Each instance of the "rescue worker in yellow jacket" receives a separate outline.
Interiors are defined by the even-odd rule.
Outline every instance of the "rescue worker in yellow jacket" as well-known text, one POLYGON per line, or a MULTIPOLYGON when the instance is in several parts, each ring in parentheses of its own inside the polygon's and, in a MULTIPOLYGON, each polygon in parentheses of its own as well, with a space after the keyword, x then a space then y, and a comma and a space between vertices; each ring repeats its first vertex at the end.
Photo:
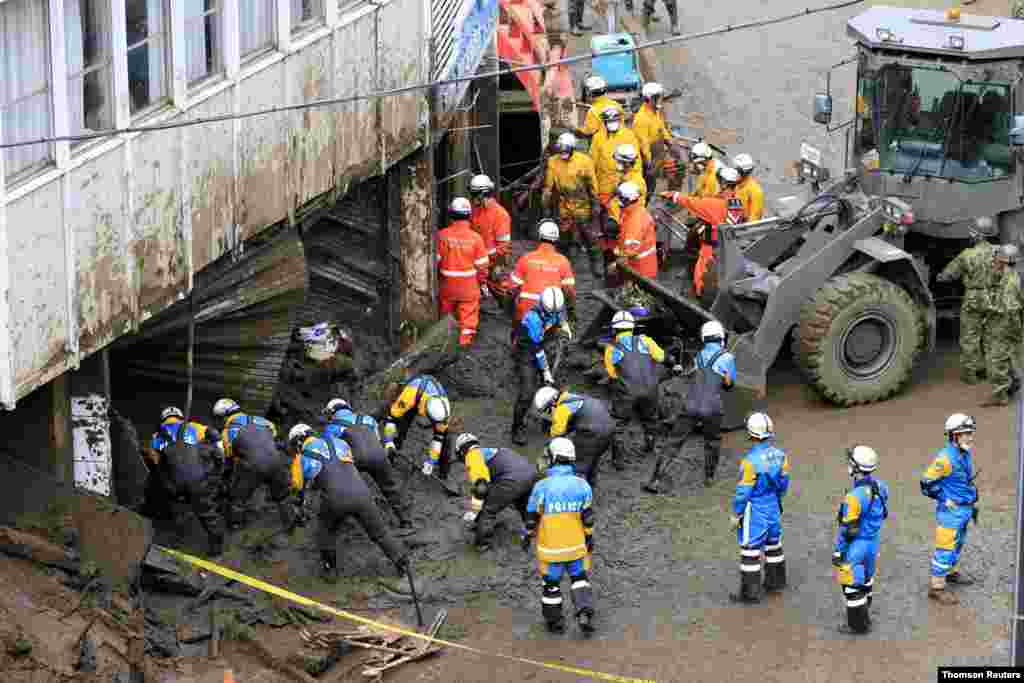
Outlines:
POLYGON ((620 118, 624 118, 625 114, 621 104, 606 95, 607 91, 607 85, 603 78, 596 76, 588 77, 584 84, 587 94, 587 98, 591 100, 589 109, 582 129, 577 129, 577 134, 582 137, 591 138, 604 129, 601 114, 606 108, 612 108, 618 111, 620 118))
POLYGON ((419 375, 414 377, 403 386, 391 386, 386 393, 390 404, 382 421, 383 427, 381 435, 383 445, 391 457, 401 448, 412 424, 417 416, 427 419, 432 429, 433 435, 422 465, 422 473, 427 476, 433 475, 436 468, 440 479, 447 479, 450 466, 450 449, 448 435, 451 406, 445 389, 437 379, 429 375, 419 375))
POLYGON ((764 192, 758 180, 752 174, 756 164, 750 154, 742 153, 734 157, 733 168, 739 173, 739 181, 735 187, 735 195, 741 202, 743 207, 745 222, 761 221, 764 217, 764 192))
POLYGON ((617 147, 613 154, 613 159, 616 163, 621 182, 615 187, 611 198, 607 204, 608 215, 619 225, 622 221, 623 202, 616 191, 624 183, 633 183, 639 191, 639 198, 634 203, 645 206, 648 198, 648 189, 643 176, 642 168, 637 164, 638 156, 636 148, 629 144, 622 144, 617 147))
POLYGON ((673 136, 666 123, 662 107, 663 87, 660 83, 650 82, 644 85, 642 92, 644 102, 633 118, 632 128, 640 144, 640 154, 643 165, 643 171, 647 192, 647 204, 656 191, 656 176, 652 149, 653 145, 660 142, 664 144, 666 151, 678 162, 678 151, 671 143, 673 136))
POLYGON ((594 136, 591 146, 591 155, 594 160, 598 193, 602 205, 607 208, 615 189, 623 180, 624 171, 620 164, 628 161, 621 154, 618 160, 615 155, 622 145, 631 145, 633 150, 633 164, 625 168, 626 173, 634 170, 642 178, 643 170, 639 155, 639 141, 633 132, 623 126, 622 115, 618 109, 608 108, 601 114, 605 126, 594 136))
POLYGON ((563 133, 557 140, 557 154, 548 158, 543 193, 543 204, 553 216, 556 209, 559 217, 561 239, 569 245, 568 251, 574 251, 581 243, 590 255, 592 270, 596 269, 596 245, 597 233, 594 229, 594 219, 600 215, 594 161, 587 155, 576 151, 576 138, 570 133, 563 133))
POLYGON ((712 156, 712 151, 709 145, 703 142, 698 142, 692 149, 690 154, 691 162, 699 174, 694 192, 690 195, 697 198, 714 197, 718 196, 721 190, 718 180, 718 163, 712 156))
POLYGON ((593 594, 588 575, 594 545, 593 538, 594 518, 592 489, 587 482, 575 474, 574 467, 576 458, 574 444, 568 439, 562 437, 551 440, 544 453, 548 463, 547 476, 534 486, 527 505, 527 535, 524 540, 524 548, 528 549, 531 538, 537 537, 536 553, 544 586, 542 596, 542 614, 549 630, 553 632, 564 632, 563 601, 560 584, 564 575, 568 574, 571 580, 571 589, 577 623, 585 635, 594 631, 593 594))

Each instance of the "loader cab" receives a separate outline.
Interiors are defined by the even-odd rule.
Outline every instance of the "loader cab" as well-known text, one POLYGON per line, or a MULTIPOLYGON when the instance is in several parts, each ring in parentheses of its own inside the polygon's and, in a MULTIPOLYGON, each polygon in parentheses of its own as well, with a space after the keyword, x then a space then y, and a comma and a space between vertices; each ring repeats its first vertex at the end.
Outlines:
MULTIPOLYGON (((857 43, 857 76, 849 138, 850 167, 857 169, 866 193, 903 197, 913 203, 919 223, 914 229, 932 237, 966 238, 967 222, 977 216, 1021 209, 1021 173, 1015 129, 1022 128, 1019 80, 1024 69, 1024 21, 995 17, 876 6, 849 21, 846 31, 857 43)), ((815 121, 830 119, 831 95, 827 94, 816 102, 815 121)))

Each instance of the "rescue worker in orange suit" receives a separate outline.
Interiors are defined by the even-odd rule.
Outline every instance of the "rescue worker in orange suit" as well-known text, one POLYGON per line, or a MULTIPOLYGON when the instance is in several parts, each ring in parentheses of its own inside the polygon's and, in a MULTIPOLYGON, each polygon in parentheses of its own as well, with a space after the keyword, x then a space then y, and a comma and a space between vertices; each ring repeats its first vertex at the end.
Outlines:
POLYGON ((643 103, 633 119, 632 128, 640 144, 640 150, 647 193, 645 204, 648 204, 656 189, 656 179, 652 148, 654 144, 661 142, 677 164, 679 161, 677 148, 671 144, 672 135, 666 123, 662 109, 663 85, 650 81, 642 88, 643 103))
POLYGON ((140 513, 155 520, 167 521, 175 519, 173 503, 177 500, 187 501, 209 537, 209 556, 218 556, 223 553, 224 539, 224 520, 217 508, 216 500, 218 467, 214 464, 219 460, 220 453, 217 449, 219 435, 216 430, 196 422, 186 422, 183 412, 174 406, 162 410, 160 427, 153 437, 145 459, 150 472, 146 484, 145 503, 140 513), (206 450, 205 458, 201 449, 206 450))
POLYGON ((596 238, 600 231, 594 229, 594 222, 600 215, 594 163, 588 155, 576 151, 576 138, 570 133, 563 133, 557 140, 557 154, 550 156, 548 160, 542 199, 545 208, 553 214, 557 208, 563 244, 568 243, 567 253, 571 254, 582 244, 587 251, 591 261, 591 270, 596 274, 599 254, 596 245, 596 238))
POLYGON ((439 306, 441 315, 453 314, 460 329, 459 344, 464 347, 472 344, 478 329, 481 296, 485 288, 489 262, 483 238, 472 229, 470 222, 472 210, 469 200, 459 196, 451 202, 449 213, 453 222, 437 234, 437 259, 439 271, 439 306))
POLYGON ((698 230, 700 241, 700 248, 693 274, 694 290, 698 297, 704 293, 704 276, 715 257, 714 250, 718 244, 718 226, 725 223, 736 224, 744 222, 742 205, 735 195, 735 184, 738 179, 738 174, 734 169, 724 166, 719 168, 718 177, 721 189, 717 197, 695 197, 676 192, 668 192, 660 194, 664 199, 684 207, 694 215, 700 223, 698 230))
POLYGON ((655 280, 658 274, 658 262, 655 223, 643 203, 640 190, 633 182, 623 182, 617 190, 617 202, 622 206, 621 221, 618 241, 613 253, 615 258, 614 266, 627 265, 639 274, 655 280))
POLYGON ((588 575, 591 568, 594 545, 593 534, 595 519, 593 508, 593 491, 584 479, 575 474, 576 448, 568 438, 553 438, 544 451, 548 465, 547 476, 535 484, 527 504, 527 535, 524 541, 524 549, 528 549, 532 538, 537 537, 536 553, 544 586, 541 600, 543 617, 550 632, 560 633, 565 630, 561 585, 562 579, 567 573, 571 581, 571 591, 577 624, 585 635, 594 631, 594 615, 593 592, 588 575))
POLYGON ((557 326, 571 342, 573 329, 565 318, 565 298, 562 290, 556 287, 548 287, 541 294, 540 302, 527 313, 517 327, 513 339, 513 362, 517 372, 518 390, 511 428, 511 438, 516 445, 525 445, 524 423, 540 379, 546 386, 554 385, 555 381, 544 347, 545 338, 548 332, 557 326))
POLYGON ((591 138, 604 129, 603 120, 601 114, 606 108, 612 108, 618 111, 620 119, 625 117, 625 113, 620 103, 607 96, 607 84, 604 79, 598 76, 592 76, 587 78, 584 84, 586 95, 590 102, 590 107, 585 118, 584 127, 576 131, 577 135, 587 138, 591 138))
POLYGON ((440 479, 447 479, 450 466, 449 440, 447 436, 451 414, 451 406, 445 389, 437 379, 429 375, 417 375, 403 385, 391 385, 385 391, 388 408, 382 422, 381 439, 389 458, 393 459, 397 451, 401 449, 410 427, 417 416, 427 418, 432 428, 432 438, 422 465, 422 473, 427 476, 433 475, 436 468, 440 479))
MULTIPOLYGON (((524 525, 527 520, 527 504, 535 482, 539 479, 537 469, 528 459, 508 448, 485 448, 481 446, 477 437, 470 433, 462 433, 455 442, 456 458, 465 463, 466 472, 471 488, 470 509, 463 515, 463 521, 468 524, 475 524, 475 545, 480 550, 487 550, 492 543, 496 518, 506 507, 514 507, 519 514, 524 525)), ((526 535, 525 525, 521 530, 521 537, 526 535)))
POLYGON ((338 577, 337 536, 341 526, 348 518, 353 517, 358 521, 369 538, 376 543, 401 574, 408 571, 408 548, 391 534, 374 500, 372 493, 358 471, 349 445, 338 437, 316 434, 307 424, 297 424, 289 431, 288 448, 296 463, 292 470, 291 486, 304 498, 309 490, 315 488, 320 490, 319 522, 315 540, 321 556, 321 577, 332 584, 338 577))
POLYGON ((518 260, 514 272, 509 276, 513 286, 518 289, 515 314, 516 323, 521 322, 524 316, 540 301, 541 293, 549 287, 561 288, 566 296, 566 308, 570 323, 575 324, 575 303, 576 293, 574 272, 568 259, 556 251, 555 246, 561 237, 558 225, 550 219, 543 219, 538 226, 538 238, 540 243, 536 249, 521 256, 518 260))
POLYGON ((287 529, 291 529, 296 521, 295 508, 290 500, 289 469, 291 462, 283 451, 285 447, 277 439, 277 426, 266 418, 245 413, 234 399, 222 398, 215 403, 213 413, 216 418, 223 419, 222 444, 226 462, 225 486, 227 490, 228 522, 234 528, 239 528, 245 524, 246 506, 256 489, 267 484, 270 499, 277 504, 282 524, 287 529))
POLYGON ((473 177, 470 182, 469 190, 472 207, 471 224, 474 230, 482 237, 488 256, 490 273, 497 267, 506 267, 511 251, 511 219, 509 213, 494 197, 495 185, 489 176, 480 174, 473 177))
POLYGON ((758 180, 752 175, 756 164, 750 154, 742 153, 735 157, 733 164, 739 175, 739 180, 735 188, 735 195, 741 201, 744 212, 744 222, 752 222, 762 220, 764 216, 764 192, 758 180))

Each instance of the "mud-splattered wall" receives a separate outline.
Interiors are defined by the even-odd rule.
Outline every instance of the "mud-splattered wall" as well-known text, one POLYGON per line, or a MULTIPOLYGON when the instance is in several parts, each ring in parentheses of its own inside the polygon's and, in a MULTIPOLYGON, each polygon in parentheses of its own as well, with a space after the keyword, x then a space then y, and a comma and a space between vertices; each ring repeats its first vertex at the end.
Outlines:
MULTIPOLYGON (((183 297, 190 289, 194 274, 239 243, 271 225, 290 218, 316 198, 341 196, 352 184, 380 173, 427 141, 428 93, 416 91, 397 97, 281 113, 165 131, 129 135, 96 143, 85 159, 70 155, 26 184, 0 188, 0 257, 4 272, 0 276, 0 402, 10 410, 14 402, 183 297)), ((293 44, 232 69, 223 81, 197 91, 175 86, 173 101, 152 120, 162 122, 245 112, 391 88, 428 81, 424 0, 393 0, 362 6, 342 17, 332 7, 325 26, 292 39, 293 44)), ((422 288, 422 273, 411 284, 422 288)))

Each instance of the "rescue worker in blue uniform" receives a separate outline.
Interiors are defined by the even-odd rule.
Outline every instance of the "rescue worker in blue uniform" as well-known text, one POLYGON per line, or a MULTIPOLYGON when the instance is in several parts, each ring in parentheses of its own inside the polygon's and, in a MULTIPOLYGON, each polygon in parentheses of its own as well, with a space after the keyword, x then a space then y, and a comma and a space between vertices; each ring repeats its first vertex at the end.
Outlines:
POLYGON ((392 385, 386 392, 389 404, 382 421, 381 440, 392 461, 396 452, 401 449, 411 426, 417 417, 426 418, 432 430, 432 437, 422 464, 422 473, 427 476, 433 475, 436 469, 439 479, 447 480, 450 468, 450 448, 448 435, 449 421, 451 417, 451 405, 445 389, 437 379, 429 375, 417 375, 403 385, 392 385))
POLYGON ((262 485, 267 485, 270 500, 277 504, 282 524, 287 529, 291 529, 296 523, 296 510, 290 498, 289 473, 291 463, 277 441, 277 426, 265 418, 244 413, 237 402, 228 398, 217 400, 213 410, 214 417, 223 420, 222 445, 227 467, 225 478, 227 505, 226 517, 232 528, 240 528, 246 521, 246 507, 254 492, 262 485))
POLYGON ((145 501, 141 513, 150 518, 163 521, 174 520, 174 501, 188 502, 209 537, 209 556, 220 556, 223 552, 225 531, 222 515, 218 512, 216 500, 218 468, 215 464, 218 459, 219 451, 215 455, 218 432, 194 421, 186 423, 183 412, 174 406, 162 410, 160 427, 153 436, 145 458, 150 471, 146 487, 145 501))
POLYGON ((456 458, 465 463, 467 478, 471 486, 470 508, 462 519, 468 524, 475 523, 475 544, 479 550, 487 550, 492 542, 495 523, 498 514, 507 507, 515 507, 525 525, 527 518, 527 505, 534 485, 539 478, 537 469, 529 460, 508 448, 482 448, 476 435, 463 432, 456 441, 455 448, 456 458))
POLYGON ((575 472, 595 488, 601 457, 610 449, 615 428, 615 423, 605 402, 589 396, 559 390, 553 387, 541 387, 534 396, 534 407, 544 420, 551 423, 549 434, 550 438, 571 437, 576 453, 575 472))
POLYGON ((881 529, 888 515, 889 490, 885 482, 874 477, 878 464, 878 455, 872 448, 862 445, 847 449, 848 471, 853 480, 853 487, 846 494, 837 513, 838 530, 835 540, 832 561, 838 581, 842 588, 846 602, 846 623, 840 625, 839 631, 849 634, 862 634, 870 631, 871 623, 869 609, 871 605, 881 529))
POLYGON ((553 386, 555 381, 543 347, 546 333, 557 326, 571 341, 572 331, 566 315, 564 292, 556 286, 543 289, 539 302, 525 314, 513 336, 514 362, 518 379, 518 391, 510 433, 513 442, 518 445, 526 445, 525 419, 540 381, 545 385, 553 386))
POLYGON ((292 470, 291 486, 296 490, 305 491, 315 488, 320 490, 319 522, 316 534, 316 544, 320 552, 321 574, 326 581, 333 582, 338 578, 337 536, 341 526, 349 517, 355 517, 369 538, 377 544, 400 573, 405 573, 408 567, 408 550, 400 541, 391 535, 367 485, 358 472, 349 445, 339 438, 317 435, 308 425, 298 424, 289 431, 288 448, 296 460, 292 470))
POLYGON ((322 417, 325 424, 323 431, 324 437, 337 437, 345 441, 351 449, 354 461, 358 470, 369 474, 391 506, 402 530, 408 530, 413 527, 408 513, 408 504, 404 501, 386 450, 379 439, 379 432, 376 420, 370 416, 355 413, 346 400, 339 398, 335 398, 329 401, 322 412, 322 417))
POLYGON ((764 555, 764 589, 771 591, 782 590, 786 585, 785 561, 782 546, 782 529, 781 525, 782 501, 789 488, 789 462, 787 454, 774 444, 774 426, 769 416, 763 413, 754 413, 746 421, 747 434, 754 445, 740 462, 739 477, 733 501, 732 527, 736 529, 740 550, 741 583, 739 592, 729 595, 732 602, 755 603, 761 600, 761 556, 764 555))
POLYGON ((536 553, 543 582, 542 613, 549 630, 553 632, 564 632, 563 600, 560 585, 564 575, 568 574, 571 580, 571 590, 578 626, 586 635, 594 631, 593 591, 588 577, 594 545, 593 532, 595 521, 593 507, 593 494, 589 485, 574 473, 575 450, 571 440, 562 437, 551 440, 544 452, 549 465, 546 476, 534 486, 527 505, 527 534, 523 547, 528 548, 531 539, 536 538, 536 553))
POLYGON ((925 472, 920 483, 922 494, 936 501, 936 516, 935 549, 931 564, 931 578, 928 595, 942 604, 958 604, 959 598, 947 590, 947 583, 969 585, 974 582, 960 571, 959 566, 967 532, 967 525, 972 519, 977 522, 978 491, 974 483, 976 475, 972 458, 973 454, 976 425, 975 418, 958 413, 950 416, 945 422, 946 445, 941 449, 925 472))
MULTIPOLYGON (((704 441, 705 487, 713 484, 721 449, 721 430, 724 411, 722 396, 722 391, 731 391, 735 384, 736 366, 734 355, 725 349, 725 330, 718 321, 709 321, 701 327, 701 339, 704 345, 695 358, 694 380, 689 388, 683 412, 674 422, 673 435, 680 438, 679 454, 683 451, 690 436, 697 430, 701 431, 704 441)), ((663 473, 664 461, 663 455, 657 461, 650 481, 644 488, 647 492, 656 493, 661 491, 659 479, 663 473)))
MULTIPOLYGON (((613 316, 611 324, 613 339, 605 348, 604 363, 608 377, 616 382, 617 395, 612 402, 612 415, 623 423, 635 419, 639 422, 644 432, 644 450, 649 453, 655 450, 655 430, 660 417, 659 394, 659 371, 657 365, 666 362, 666 353, 653 339, 645 335, 635 335, 635 317, 627 311, 619 311, 613 316)), ((617 470, 624 469, 625 446, 620 433, 612 441, 612 461, 617 470)))

